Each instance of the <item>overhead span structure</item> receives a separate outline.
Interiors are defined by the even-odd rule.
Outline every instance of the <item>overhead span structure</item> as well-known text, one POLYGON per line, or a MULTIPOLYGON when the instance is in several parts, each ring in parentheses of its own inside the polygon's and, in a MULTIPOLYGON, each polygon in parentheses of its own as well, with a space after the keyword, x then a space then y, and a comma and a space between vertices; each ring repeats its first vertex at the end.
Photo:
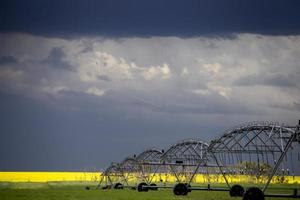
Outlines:
MULTIPOLYGON (((153 179, 154 179, 155 175, 159 169, 159 167, 158 163, 160 163, 161 157, 163 154, 163 152, 155 148, 145 150, 136 156, 135 157, 140 167, 140 172, 137 174, 136 179, 137 190, 141 192, 142 191, 147 191, 148 189, 149 188, 143 188, 143 186, 149 186, 147 185, 154 186, 158 186, 154 183, 152 183, 153 179)), ((158 188, 154 187, 152 188, 149 189, 156 190, 158 188)))
POLYGON ((149 163, 160 162, 162 154, 163 154, 162 151, 159 150, 155 148, 150 148, 152 149, 148 149, 142 152, 136 156, 136 160, 137 160, 141 163, 146 163, 144 164, 149 163))
POLYGON ((207 149, 208 148, 208 144, 202 140, 198 139, 186 139, 188 140, 183 140, 178 142, 174 144, 162 155, 161 159, 163 162, 172 163, 177 163, 175 164, 181 163, 185 165, 195 165, 201 160, 205 158, 207 149))
POLYGON ((198 139, 186 139, 188 140, 183 140, 176 143, 169 147, 162 156, 160 163, 161 167, 160 172, 171 173, 176 177, 177 182, 187 182, 190 178, 194 171, 197 166, 197 163, 205 161, 206 159, 208 144, 202 140, 198 139))
MULTIPOLYGON (((273 196, 265 194, 265 192, 272 179, 275 174, 282 175, 291 173, 295 170, 293 166, 299 166, 299 145, 300 141, 299 126, 288 126, 283 124, 268 122, 252 122, 250 123, 244 124, 224 132, 222 135, 211 141, 207 151, 210 156, 210 162, 213 162, 218 168, 230 190, 237 189, 240 196, 244 194, 244 199, 251 199, 251 195, 256 194, 255 199, 262 199, 266 196, 273 196), (263 188, 250 188, 244 193, 241 187, 237 188, 236 184, 233 187, 229 181, 229 176, 233 175, 255 175, 260 182, 264 184, 263 188)), ((197 173, 198 169, 203 165, 203 162, 199 162, 194 174, 197 173)))
POLYGON ((119 189, 119 185, 117 186, 113 184, 116 183, 124 182, 125 178, 120 168, 118 163, 113 163, 101 174, 101 178, 98 185, 97 184, 97 188, 98 190, 103 183, 103 189, 108 189, 112 187, 116 187, 116 189, 119 189))
MULTIPOLYGON (((121 163, 113 164, 107 168, 104 172, 101 180, 99 186, 104 180, 109 187, 113 187, 117 189, 125 187, 136 187, 134 186, 129 186, 132 184, 136 184, 135 182, 143 181, 149 183, 153 177, 152 174, 156 172, 155 170, 157 167, 156 165, 152 165, 149 163, 155 163, 159 162, 162 152, 156 149, 152 148, 153 149, 148 149, 137 155, 132 156, 125 158, 121 163)), ((108 186, 103 186, 106 188, 108 186)))

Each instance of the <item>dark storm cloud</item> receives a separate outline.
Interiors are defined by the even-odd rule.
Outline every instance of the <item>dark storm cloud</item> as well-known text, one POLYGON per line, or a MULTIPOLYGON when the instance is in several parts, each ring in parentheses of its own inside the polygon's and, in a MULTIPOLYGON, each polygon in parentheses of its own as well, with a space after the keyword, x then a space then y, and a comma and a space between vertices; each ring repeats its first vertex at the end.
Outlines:
POLYGON ((296 102, 293 103, 293 108, 297 110, 298 111, 300 111, 300 101, 296 102))
POLYGON ((128 114, 114 105, 110 98, 105 99, 70 91, 71 92, 63 91, 64 98, 60 100, 62 104, 68 105, 70 107, 56 107, 55 104, 45 104, 30 98, 18 95, 12 95, 0 93, 0 110, 8 114, 0 116, 2 123, 1 129, 0 152, 0 158, 6 162, 0 162, 0 170, 27 170, 32 171, 36 170, 79 171, 97 169, 102 169, 113 161, 118 161, 131 154, 138 153, 143 149, 154 145, 160 148, 169 146, 171 142, 190 137, 195 137, 204 126, 198 124, 190 123, 189 120, 179 120, 172 118, 164 119, 155 117, 151 118, 141 115, 135 110, 131 110, 133 118, 128 118, 128 114), (78 110, 71 108, 84 104, 84 108, 78 110), (162 132, 169 140, 162 140, 162 132), (109 150, 109 156, 106 155, 109 150))
POLYGON ((167 36, 171 35, 176 36, 221 35, 230 35, 233 33, 242 32, 266 34, 278 35, 279 34, 296 34, 300 33, 300 2, 296 0, 285 1, 279 0, 250 0, 246 1, 234 0, 223 1, 215 0, 191 0, 187 1, 177 0, 155 0, 151 1, 143 0, 128 0, 124 1, 112 0, 90 0, 86 1, 74 0, 62 0, 58 1, 48 0, 31 0, 27 1, 15 0, 5 0, 0 2, 1 23, 0 32, 26 32, 40 35, 59 36, 66 37, 80 35, 100 35, 113 37, 126 36, 151 36, 156 35, 167 36))
POLYGON ((41 62, 48 64, 52 67, 58 69, 70 70, 70 71, 74 70, 73 66, 68 63, 69 62, 64 61, 65 54, 63 50, 63 48, 58 47, 54 47, 50 52, 47 58, 43 61, 41 62))
POLYGON ((270 105, 271 108, 281 109, 293 111, 300 111, 300 99, 299 101, 295 101, 289 104, 278 104, 270 105))
POLYGON ((109 76, 105 75, 98 75, 98 77, 97 75, 98 79, 103 81, 110 82, 112 81, 109 76))
POLYGON ((4 56, 0 57, 0 65, 14 64, 18 62, 17 58, 16 58, 13 56, 4 56))
POLYGON ((293 88, 298 87, 298 76, 293 75, 273 74, 274 75, 266 74, 254 74, 256 75, 252 75, 241 77, 235 81, 235 85, 242 86, 247 86, 264 85, 278 87, 289 87, 293 88))
POLYGON ((185 98, 180 101, 185 103, 179 104, 172 103, 162 104, 158 104, 154 103, 141 99, 134 99, 128 104, 134 108, 145 108, 155 112, 159 112, 171 114, 180 114, 178 115, 187 114, 192 114, 196 115, 203 114, 228 114, 232 115, 241 114, 249 115, 260 114, 263 112, 259 111, 252 107, 248 107, 238 102, 234 101, 229 101, 223 97, 216 95, 203 96, 197 97, 194 96, 186 97, 190 95, 185 92, 185 98), (184 102, 184 99, 194 99, 197 98, 197 102, 201 102, 201 106, 197 103, 191 101, 187 102, 184 102))
POLYGON ((98 171, 113 159, 117 159, 116 156, 123 150, 121 146, 116 146, 109 159, 101 148, 110 149, 111 141, 116 141, 119 136, 117 133, 122 131, 117 127, 113 128, 112 118, 114 114, 103 119, 99 118, 94 112, 89 111, 83 112, 79 112, 67 110, 61 110, 55 107, 38 102, 33 99, 20 96, 9 95, 0 93, 0 106, 1 110, 8 113, 7 115, 1 115, 0 118, 3 123, 1 128, 0 153, 1 160, 6 162, 0 162, 0 170, 26 170, 30 171, 34 170, 71 171, 83 171, 84 167, 88 166, 88 170, 92 170, 94 166, 98 171), (111 137, 104 137, 107 133, 111 137), (94 123, 98 124, 96 128, 94 123), (77 123, 78 119, 81 123, 77 123))
MULTIPOLYGON (((0 108, 1 112, 0 143, 0 170, 55 170, 64 171, 103 168, 113 161, 120 161, 126 156, 139 153, 143 149, 153 145, 163 149, 179 140, 187 138, 199 138, 208 141, 224 130, 242 122, 257 120, 272 120, 294 124, 299 115, 299 88, 296 84, 299 79, 298 61, 300 36, 282 36, 278 37, 247 34, 238 34, 235 39, 220 39, 203 37, 197 38, 156 37, 146 38, 96 38, 77 38, 70 40, 43 37, 24 34, 0 34, 2 47, 1 55, 11 55, 20 60, 17 64, 0 67, 0 108), (236 87, 235 81, 241 77, 245 78, 237 81, 241 85, 254 85, 259 87, 236 87), (280 86, 280 89, 274 87, 266 89, 264 85, 280 86), (248 77, 251 73, 261 74, 248 77), (270 105, 282 105, 276 107, 270 108, 270 105)), ((3 59, 10 62, 14 59, 3 59)))
POLYGON ((281 75, 277 74, 279 75, 272 76, 264 81, 264 84, 273 86, 286 87, 296 87, 297 85, 297 81, 294 80, 292 76, 287 76, 281 75))

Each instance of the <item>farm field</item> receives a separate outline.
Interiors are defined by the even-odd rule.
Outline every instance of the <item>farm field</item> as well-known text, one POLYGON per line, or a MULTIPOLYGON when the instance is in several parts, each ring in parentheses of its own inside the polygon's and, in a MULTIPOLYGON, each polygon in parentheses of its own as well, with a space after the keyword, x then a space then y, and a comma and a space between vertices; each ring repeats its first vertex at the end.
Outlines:
MULTIPOLYGON (((139 192, 130 189, 118 190, 95 190, 96 183, 78 182, 59 182, 37 183, 0 183, 0 199, 4 200, 56 200, 60 199, 71 200, 109 200, 156 200, 162 199, 163 200, 180 200, 184 199, 189 200, 219 200, 241 199, 241 197, 234 198, 229 196, 228 192, 217 192, 197 191, 193 191, 186 196, 174 196, 171 189, 159 189, 159 191, 139 192), (92 188, 89 190, 85 189, 86 185, 92 188)), ((275 193, 293 193, 288 189, 296 188, 300 189, 300 185, 297 184, 289 185, 276 184, 271 186, 267 193, 277 192, 275 193)), ((286 198, 265 198, 268 199, 288 199, 286 198)), ((225 185, 221 184, 217 187, 225 187, 225 185)), ((244 186, 249 187, 250 185, 244 186)))

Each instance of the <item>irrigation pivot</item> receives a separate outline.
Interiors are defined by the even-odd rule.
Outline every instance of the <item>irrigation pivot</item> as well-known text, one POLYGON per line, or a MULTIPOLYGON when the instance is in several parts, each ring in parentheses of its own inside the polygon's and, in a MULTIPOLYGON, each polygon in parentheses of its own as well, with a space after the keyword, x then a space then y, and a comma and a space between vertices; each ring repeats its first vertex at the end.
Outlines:
POLYGON ((269 185, 275 178, 279 178, 284 183, 286 175, 295 175, 300 163, 300 119, 299 124, 294 126, 270 122, 253 122, 240 125, 226 131, 208 143, 204 142, 200 139, 189 139, 180 141, 170 146, 165 152, 154 149, 148 149, 137 155, 128 157, 121 162, 110 166, 105 170, 98 186, 98 189, 102 183, 106 183, 105 188, 123 189, 125 187, 129 187, 134 188, 141 192, 156 189, 161 187, 168 188, 172 188, 175 195, 186 195, 193 190, 216 191, 225 191, 229 192, 230 196, 241 196, 245 200, 264 200, 265 197, 279 197, 300 198, 295 188, 291 194, 272 194, 267 191, 269 185), (154 184, 153 180, 156 173, 165 173, 173 175, 178 183, 174 187, 168 186, 158 186, 154 184), (259 183, 260 187, 255 187, 245 188, 241 185, 234 183, 237 177, 255 179, 255 183, 259 183), (207 187, 200 187, 192 186, 198 173, 202 175, 208 184, 207 187), (226 183, 227 187, 223 188, 214 187, 213 183, 220 181, 220 177, 226 183))
MULTIPOLYGON (((218 168, 224 179, 232 196, 243 196, 243 200, 250 200, 254 199, 259 200, 264 199, 265 196, 280 197, 291 197, 298 198, 297 192, 291 195, 271 194, 265 194, 266 191, 274 175, 288 175, 289 173, 293 173, 294 165, 299 166, 299 160, 292 159, 292 156, 298 154, 299 157, 299 125, 295 126, 289 126, 277 123, 267 122, 252 122, 234 128, 223 133, 222 135, 211 141, 207 151, 210 156, 210 162, 214 163, 218 168), (247 189, 244 193, 244 187, 237 185, 231 185, 229 179, 230 176, 237 176, 235 175, 252 176, 256 176, 259 182, 264 184, 263 188, 254 187, 247 189), (289 169, 290 166, 292 170, 289 169)), ((203 162, 199 162, 197 169, 198 169, 203 166, 203 162)), ((195 174, 199 172, 196 169, 195 174)))

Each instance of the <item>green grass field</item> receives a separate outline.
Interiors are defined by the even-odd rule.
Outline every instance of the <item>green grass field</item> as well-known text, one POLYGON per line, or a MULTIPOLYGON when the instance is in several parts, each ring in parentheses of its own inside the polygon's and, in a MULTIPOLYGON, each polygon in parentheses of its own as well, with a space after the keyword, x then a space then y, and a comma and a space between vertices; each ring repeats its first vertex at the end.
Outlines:
MULTIPOLYGON (((52 182, 50 183, 0 183, 0 200, 5 200, 64 200, 121 200, 180 200, 184 199, 189 200, 218 200, 241 199, 241 197, 234 198, 229 196, 228 192, 217 192, 197 191, 193 191, 186 196, 175 196, 171 189, 161 189, 157 191, 142 192, 140 193, 134 190, 127 189, 121 190, 95 190, 95 184, 88 183, 52 182), (87 185, 91 187, 91 190, 84 190, 87 185)), ((291 193, 293 192, 289 189, 296 188, 300 189, 300 185, 272 185, 268 191, 268 193, 291 193)), ((265 198, 268 199, 288 199, 286 198, 265 198)), ((225 187, 225 185, 220 185, 217 187, 225 187)))

